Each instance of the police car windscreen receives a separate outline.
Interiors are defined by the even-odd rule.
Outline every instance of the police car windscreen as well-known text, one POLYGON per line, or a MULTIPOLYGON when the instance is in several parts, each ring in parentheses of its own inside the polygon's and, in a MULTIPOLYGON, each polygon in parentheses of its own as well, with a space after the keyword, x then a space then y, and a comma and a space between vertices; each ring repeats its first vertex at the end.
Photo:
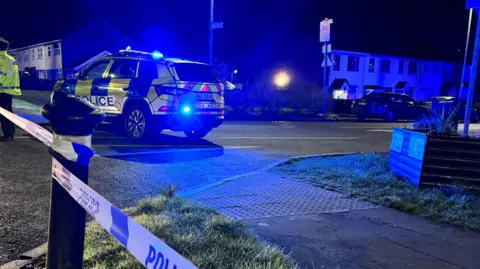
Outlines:
POLYGON ((198 82, 213 83, 220 83, 220 81, 213 71, 213 70, 210 66, 201 64, 183 63, 176 63, 175 66, 175 70, 177 74, 180 81, 198 82))

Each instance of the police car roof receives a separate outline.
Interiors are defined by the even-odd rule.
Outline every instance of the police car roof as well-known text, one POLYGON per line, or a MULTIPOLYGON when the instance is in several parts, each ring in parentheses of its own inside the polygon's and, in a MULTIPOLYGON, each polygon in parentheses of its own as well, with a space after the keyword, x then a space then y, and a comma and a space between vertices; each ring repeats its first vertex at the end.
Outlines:
POLYGON ((132 58, 136 59, 149 60, 159 62, 166 61, 164 62, 181 63, 185 63, 196 64, 207 65, 204 63, 177 58, 166 58, 162 57, 157 59, 153 57, 153 53, 131 50, 122 50, 117 54, 106 57, 109 58, 132 58))
POLYGON ((186 59, 174 58, 165 58, 164 60, 168 62, 177 63, 183 63, 198 64, 205 65, 207 64, 199 62, 187 60, 186 59))

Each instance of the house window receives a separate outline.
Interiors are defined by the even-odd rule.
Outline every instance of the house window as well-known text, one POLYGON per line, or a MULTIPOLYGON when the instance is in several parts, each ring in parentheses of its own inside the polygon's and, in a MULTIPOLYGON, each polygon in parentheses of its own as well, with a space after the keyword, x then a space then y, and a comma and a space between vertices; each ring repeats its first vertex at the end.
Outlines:
POLYGON ((390 72, 390 65, 391 61, 389 60, 381 60, 381 72, 388 73, 390 72))
POLYGON ((370 57, 369 62, 368 72, 372 73, 375 72, 375 58, 371 58, 370 57))
POLYGON ((398 74, 403 74, 404 72, 404 62, 405 64, 404 60, 400 60, 399 63, 398 70, 398 74))
POLYGON ((31 51, 32 56, 32 60, 35 60, 35 52, 33 48, 31 51))
POLYGON ((416 74, 417 72, 417 62, 413 61, 411 61, 410 63, 409 61, 408 68, 408 74, 416 74))
POLYGON ((339 55, 334 55, 333 58, 333 71, 339 71, 340 69, 340 64, 341 56, 339 55))
POLYGON ((49 45, 47 48, 47 54, 49 58, 51 55, 51 48, 49 45))
POLYGON ((23 60, 23 61, 27 62, 25 61, 28 61, 28 51, 24 51, 23 60))
POLYGON ((348 56, 347 72, 348 71, 352 71, 357 72, 359 69, 359 57, 353 56, 348 56))
POLYGON ((433 75, 435 76, 439 76, 440 71, 440 67, 439 64, 434 64, 433 67, 433 75))
POLYGON ((424 75, 428 75, 429 71, 429 65, 428 63, 424 63, 423 68, 423 73, 424 75))
POLYGON ((38 48, 37 52, 38 50, 38 57, 36 58, 41 59, 43 59, 43 48, 38 48))

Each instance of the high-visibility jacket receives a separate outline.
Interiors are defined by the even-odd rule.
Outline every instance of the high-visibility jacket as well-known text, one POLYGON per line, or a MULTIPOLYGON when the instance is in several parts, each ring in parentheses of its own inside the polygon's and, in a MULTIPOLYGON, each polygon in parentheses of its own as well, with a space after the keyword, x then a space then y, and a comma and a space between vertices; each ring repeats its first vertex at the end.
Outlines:
POLYGON ((15 58, 9 55, 8 55, 6 51, 0 51, 0 93, 4 93, 12 95, 21 95, 18 67, 15 62, 15 58))

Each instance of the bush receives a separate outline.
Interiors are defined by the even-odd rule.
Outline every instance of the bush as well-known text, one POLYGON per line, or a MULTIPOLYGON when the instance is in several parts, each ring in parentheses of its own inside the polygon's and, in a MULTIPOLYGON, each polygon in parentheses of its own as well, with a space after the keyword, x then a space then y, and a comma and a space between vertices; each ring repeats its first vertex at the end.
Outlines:
POLYGON ((424 115, 418 120, 414 122, 413 126, 415 130, 423 130, 427 129, 429 134, 440 135, 451 135, 456 132, 458 123, 457 115, 460 108, 462 104, 459 103, 451 110, 447 112, 444 105, 439 105, 431 108, 430 117, 427 117, 424 115))

